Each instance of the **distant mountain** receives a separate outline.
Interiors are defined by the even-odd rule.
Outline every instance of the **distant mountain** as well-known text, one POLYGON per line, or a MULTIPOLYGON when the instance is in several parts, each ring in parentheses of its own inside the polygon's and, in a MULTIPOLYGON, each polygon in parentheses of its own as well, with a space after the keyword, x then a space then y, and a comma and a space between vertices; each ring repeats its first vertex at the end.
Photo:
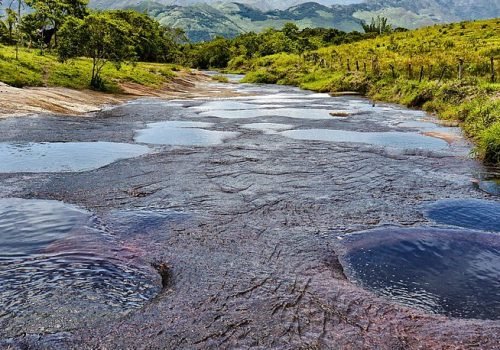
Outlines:
MULTIPOLYGON (((141 3, 146 2, 154 3, 165 6, 190 6, 200 4, 218 5, 230 2, 235 0, 225 1, 221 0, 145 0, 90 0, 91 6, 98 8, 124 8, 129 7, 142 6, 141 3)), ((268 11, 278 9, 285 10, 291 7, 304 3, 310 2, 310 0, 237 0, 238 3, 249 6, 262 11, 268 11)), ((363 0, 316 0, 317 3, 328 6, 336 4, 341 4, 343 5, 363 2, 363 0)))
POLYGON ((361 21, 369 21, 378 15, 386 17, 393 26, 411 29, 437 23, 474 19, 500 17, 500 1, 496 0, 366 0, 362 2, 358 0, 323 0, 315 2, 307 2, 299 0, 281 1, 246 0, 226 1, 217 1, 179 0, 94 0, 90 3, 102 8, 133 8, 140 11, 147 11, 165 25, 184 28, 190 39, 195 41, 208 40, 217 35, 232 37, 243 32, 258 31, 271 27, 280 28, 287 22, 293 22, 301 28, 310 27, 331 27, 346 31, 362 30, 361 21))
MULTIPOLYGON (((217 35, 232 37, 248 31, 260 31, 268 27, 280 28, 287 22, 294 22, 299 28, 312 27, 336 28, 345 31, 362 30, 361 23, 379 15, 386 17, 393 26, 411 29, 438 23, 487 18, 500 17, 500 0, 318 0, 311 2, 300 0, 174 0, 90 0, 90 5, 97 9, 129 8, 148 13, 165 25, 183 28, 191 40, 196 41, 208 40, 217 35)), ((11 1, 4 1, 4 6, 11 1)))

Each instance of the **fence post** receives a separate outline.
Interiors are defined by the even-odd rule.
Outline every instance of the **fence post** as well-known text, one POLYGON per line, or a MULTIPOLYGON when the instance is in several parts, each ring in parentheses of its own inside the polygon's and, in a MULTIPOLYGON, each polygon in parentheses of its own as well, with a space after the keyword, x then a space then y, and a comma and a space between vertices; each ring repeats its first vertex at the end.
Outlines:
POLYGON ((364 66, 364 74, 367 74, 367 68, 366 61, 363 62, 364 66))
POLYGON ((458 79, 461 80, 462 80, 463 76, 463 69, 464 61, 463 59, 459 59, 458 75, 458 79))
POLYGON ((347 71, 350 72, 351 70, 350 63, 350 59, 347 59, 347 71))
POLYGON ((421 83, 424 75, 424 68, 425 67, 421 66, 419 77, 419 83, 421 83))
POLYGON ((359 62, 360 61, 356 60, 356 69, 359 73, 360 67, 359 66, 359 62))
POLYGON ((440 77, 438 83, 440 83, 444 77, 446 70, 447 69, 446 66, 445 67, 444 66, 440 75, 440 77))
POLYGON ((495 57, 491 57, 490 59, 491 69, 491 82, 494 83, 496 79, 495 75, 494 58, 495 57))
POLYGON ((393 64, 391 64, 389 65, 391 70, 393 79, 396 79, 395 68, 393 64))
POLYGON ((410 62, 408 65, 408 79, 411 80, 413 79, 413 72, 412 65, 410 62))

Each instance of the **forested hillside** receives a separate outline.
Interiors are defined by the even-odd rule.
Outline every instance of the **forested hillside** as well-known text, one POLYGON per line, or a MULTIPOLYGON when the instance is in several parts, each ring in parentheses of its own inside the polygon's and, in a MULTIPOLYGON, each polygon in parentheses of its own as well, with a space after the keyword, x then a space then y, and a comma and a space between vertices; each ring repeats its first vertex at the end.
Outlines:
POLYGON ((183 28, 190 39, 195 41, 208 40, 218 35, 230 37, 251 31, 259 32, 269 27, 280 28, 288 21, 293 21, 300 29, 320 27, 340 29, 344 31, 361 30, 360 21, 369 22, 372 17, 385 16, 393 26, 412 29, 433 24, 485 18, 500 17, 500 2, 495 0, 377 0, 317 1, 313 2, 301 1, 261 1, 257 0, 239 1, 202 1, 175 1, 113 0, 91 1, 91 5, 100 8, 131 8, 147 12, 165 25, 183 28))

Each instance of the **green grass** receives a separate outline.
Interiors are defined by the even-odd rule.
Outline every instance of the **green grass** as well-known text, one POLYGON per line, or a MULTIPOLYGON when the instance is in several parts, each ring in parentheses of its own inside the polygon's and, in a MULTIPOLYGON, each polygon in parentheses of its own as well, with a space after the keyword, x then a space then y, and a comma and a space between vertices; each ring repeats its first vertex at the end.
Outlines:
POLYGON ((217 75, 212 76, 212 80, 222 83, 228 83, 229 81, 229 79, 225 76, 221 74, 217 74, 217 75))
MULTIPOLYGON (((500 74, 500 19, 493 19, 434 26, 407 32, 390 34, 349 44, 328 47, 301 55, 281 54, 255 59, 246 65, 250 70, 244 81, 248 82, 290 84, 311 90, 324 92, 353 91, 359 92, 378 100, 403 104, 409 107, 421 108, 442 118, 458 122, 466 134, 476 145, 476 154, 486 162, 500 164, 500 74), (496 83, 491 82, 490 57, 495 57, 496 83), (458 67, 460 58, 464 61, 462 79, 458 80, 458 67)), ((238 70, 233 64, 229 69, 238 70)))
MULTIPOLYGON (((64 87, 76 89, 85 89, 89 88, 92 67, 91 60, 84 58, 75 59, 64 63, 60 62, 55 55, 48 53, 41 55, 39 50, 25 49, 20 49, 19 60, 15 60, 15 51, 14 47, 0 45, 0 81, 15 87, 38 87, 43 86, 64 87)), ((148 63, 123 64, 119 69, 109 62, 103 70, 102 77, 105 82, 106 90, 110 92, 120 92, 119 83, 124 82, 131 82, 154 88, 159 88, 175 76, 174 70, 180 69, 172 65, 148 63)))

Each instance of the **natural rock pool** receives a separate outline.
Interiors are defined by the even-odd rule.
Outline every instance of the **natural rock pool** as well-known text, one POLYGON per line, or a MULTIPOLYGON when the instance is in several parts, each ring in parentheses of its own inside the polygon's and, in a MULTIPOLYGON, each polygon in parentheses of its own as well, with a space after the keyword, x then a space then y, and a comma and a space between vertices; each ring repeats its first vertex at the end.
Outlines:
POLYGON ((500 235, 463 230, 424 228, 393 228, 378 229, 350 236, 345 241, 347 252, 344 258, 346 269, 351 278, 380 295, 412 307, 418 307, 429 312, 445 314, 452 317, 488 319, 496 320, 500 319, 500 298, 498 294, 500 287, 500 235))
POLYGON ((21 143, 14 142, 10 143, 0 143, 0 173, 12 173, 61 172, 73 172, 93 170, 107 165, 115 161, 122 159, 135 157, 143 155, 149 152, 149 148, 144 146, 123 143, 101 142, 55 142, 33 143, 21 143))
POLYGON ((439 125, 431 115, 399 106, 377 103, 358 96, 329 96, 276 85, 222 84, 213 82, 204 90, 219 91, 221 97, 177 100, 141 99, 85 117, 35 116, 0 120, 0 274, 0 347, 65 349, 142 348, 216 349, 221 348, 296 349, 351 348, 357 349, 468 348, 497 349, 500 330, 498 303, 498 276, 499 266, 498 199, 489 185, 491 171, 470 157, 471 148, 458 129, 439 125))
POLYGON ((103 319, 112 319, 141 306, 158 293, 161 287, 158 276, 150 266, 141 265, 129 257, 131 253, 119 244, 113 236, 99 229, 94 217, 87 211, 56 201, 15 199, 0 199, 0 298, 2 302, 2 311, 0 315, 0 325, 4 332, 56 332, 68 327, 75 327, 84 322, 96 322, 88 318, 90 314, 103 319))

